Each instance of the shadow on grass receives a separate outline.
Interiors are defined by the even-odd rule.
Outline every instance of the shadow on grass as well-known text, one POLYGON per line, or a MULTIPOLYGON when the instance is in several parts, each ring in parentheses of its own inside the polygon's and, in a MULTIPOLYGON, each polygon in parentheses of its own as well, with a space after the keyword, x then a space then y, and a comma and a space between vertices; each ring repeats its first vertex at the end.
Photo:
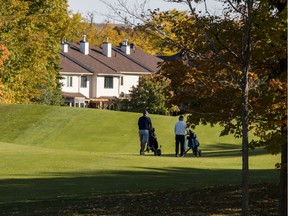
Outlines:
MULTIPOLYGON (((214 185, 219 185, 240 184, 241 180, 241 170, 216 170, 188 168, 172 168, 168 169, 135 167, 140 171, 116 171, 66 173, 43 173, 43 178, 29 178, 29 176, 23 176, 23 179, 9 179, 0 181, 0 189, 1 193, 0 200, 0 204, 23 202, 51 199, 65 198, 83 196, 88 196, 94 194, 106 194, 123 193, 137 191, 163 190, 177 188, 181 189, 214 185)), ((252 170, 250 173, 250 181, 256 183, 276 181, 278 176, 275 170, 252 170)))
MULTIPOLYGON (((241 146, 238 146, 226 143, 221 143, 217 144, 209 144, 209 150, 207 149, 205 149, 205 145, 202 149, 202 145, 199 146, 199 150, 200 149, 202 153, 202 157, 242 157, 242 153, 241 146)), ((253 150, 249 150, 249 155, 251 156, 255 156, 269 154, 265 149, 261 148, 257 148, 253 150)), ((195 157, 191 148, 185 155, 185 157, 195 157)), ((162 153, 162 155, 160 156, 167 157, 175 157, 175 154, 168 154, 162 153)), ((152 154, 147 154, 150 156, 155 156, 152 154)))
POLYGON ((237 145, 236 144, 224 143, 215 143, 211 144, 213 143, 210 144, 200 143, 200 147, 203 147, 205 149, 206 146, 210 147, 209 148, 209 150, 226 150, 239 149, 241 148, 241 144, 237 145))

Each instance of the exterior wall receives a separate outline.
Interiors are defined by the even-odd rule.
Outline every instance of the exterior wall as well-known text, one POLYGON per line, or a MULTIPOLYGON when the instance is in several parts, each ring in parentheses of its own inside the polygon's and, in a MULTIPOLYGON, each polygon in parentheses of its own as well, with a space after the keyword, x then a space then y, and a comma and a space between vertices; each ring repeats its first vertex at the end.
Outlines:
POLYGON ((96 97, 111 97, 116 96, 114 97, 119 97, 120 92, 119 91, 119 77, 113 77, 113 88, 104 88, 104 76, 98 76, 96 82, 96 97))
POLYGON ((85 88, 81 87, 81 77, 78 77, 79 81, 79 85, 80 93, 84 95, 85 97, 90 98, 91 96, 91 92, 90 87, 92 78, 91 76, 87 76, 87 87, 85 88))
POLYGON ((81 76, 75 75, 62 75, 63 79, 59 81, 63 84, 62 89, 63 92, 76 93, 80 93, 84 95, 84 96, 88 98, 105 97, 119 97, 120 93, 122 92, 125 94, 130 94, 129 90, 131 90, 132 86, 137 86, 139 81, 139 75, 127 75, 123 74, 123 85, 121 85, 121 78, 117 76, 113 77, 113 88, 104 88, 104 81, 105 77, 103 76, 87 76, 87 88, 81 88, 81 76), (72 87, 68 87, 67 84, 67 78, 71 76, 72 78, 72 87))
POLYGON ((125 94, 130 94, 129 90, 131 90, 132 86, 137 86, 139 82, 139 75, 123 75, 123 85, 120 85, 120 93, 123 92, 125 94))
POLYGON ((60 80, 62 83, 63 84, 62 89, 63 92, 78 93, 78 84, 79 86, 78 80, 78 76, 72 76, 72 86, 70 87, 67 86, 67 81, 68 77, 71 77, 66 75, 61 77, 64 78, 60 80))
POLYGON ((91 76, 87 76, 87 86, 86 88, 82 88, 81 85, 81 76, 71 75, 64 75, 66 76, 61 76, 64 78, 59 81, 63 84, 62 89, 63 92, 76 93, 80 93, 84 95, 85 97, 90 98, 91 96, 91 84, 92 78, 91 76), (70 87, 67 86, 67 78, 71 76, 72 78, 72 86, 70 87))

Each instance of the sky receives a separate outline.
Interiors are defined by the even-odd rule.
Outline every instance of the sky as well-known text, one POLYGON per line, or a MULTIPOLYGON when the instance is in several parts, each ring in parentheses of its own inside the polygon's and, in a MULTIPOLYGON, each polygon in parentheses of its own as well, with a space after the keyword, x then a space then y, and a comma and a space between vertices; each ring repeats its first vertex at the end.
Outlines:
MULTIPOLYGON (((81 13, 85 18, 88 12, 93 12, 95 15, 94 19, 96 23, 100 23, 104 22, 107 18, 108 17, 100 14, 107 14, 111 13, 111 12, 105 4, 99 0, 68 0, 69 8, 69 10, 72 10, 74 14, 78 12, 81 13)), ((166 2, 163 0, 148 0, 147 8, 148 10, 148 6, 151 10, 158 8, 162 11, 170 10, 176 8, 174 9, 183 10, 187 10, 189 9, 187 5, 182 3, 171 3, 166 2)), ((207 4, 211 10, 212 11, 216 11, 220 9, 221 5, 215 0, 207 0, 207 4)), ((133 2, 133 4, 140 3, 144 1, 142 0, 126 0, 128 3, 133 2)), ((108 2, 112 4, 116 4, 117 0, 107 0, 104 2, 108 2)), ((197 10, 203 10, 204 7, 201 5, 193 5, 196 6, 197 10)))

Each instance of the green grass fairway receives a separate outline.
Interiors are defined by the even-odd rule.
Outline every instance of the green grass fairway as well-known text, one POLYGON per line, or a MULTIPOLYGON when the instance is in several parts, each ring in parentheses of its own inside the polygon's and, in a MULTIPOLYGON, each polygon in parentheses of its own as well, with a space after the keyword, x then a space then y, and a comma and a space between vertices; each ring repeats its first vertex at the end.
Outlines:
MULTIPOLYGON (((0 105, 0 203, 9 203, 51 199, 80 197, 101 194, 123 193, 137 191, 147 191, 155 189, 180 189, 213 185, 241 184, 241 141, 230 136, 224 137, 219 137, 220 127, 200 126, 195 130, 200 141, 203 157, 195 157, 190 153, 183 158, 174 158, 174 142, 173 127, 178 117, 150 115, 155 128, 159 144, 162 146, 162 156, 156 157, 151 153, 139 157, 139 147, 137 121, 141 114, 115 111, 31 105, 0 105)), ((267 153, 261 148, 250 152, 250 182, 255 183, 278 182, 278 173, 274 170, 275 163, 280 162, 280 155, 274 156, 267 153)))

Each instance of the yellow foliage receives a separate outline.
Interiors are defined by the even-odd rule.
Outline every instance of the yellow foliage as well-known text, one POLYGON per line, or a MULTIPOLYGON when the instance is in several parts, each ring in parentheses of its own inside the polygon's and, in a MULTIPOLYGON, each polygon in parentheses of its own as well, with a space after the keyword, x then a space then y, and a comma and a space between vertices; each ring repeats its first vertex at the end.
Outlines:
POLYGON ((7 104, 11 104, 15 103, 14 94, 12 91, 10 91, 7 87, 6 88, 2 82, 1 77, 0 79, 0 103, 7 104))
POLYGON ((10 53, 6 47, 0 44, 0 65, 1 67, 8 58, 10 54, 10 53))

